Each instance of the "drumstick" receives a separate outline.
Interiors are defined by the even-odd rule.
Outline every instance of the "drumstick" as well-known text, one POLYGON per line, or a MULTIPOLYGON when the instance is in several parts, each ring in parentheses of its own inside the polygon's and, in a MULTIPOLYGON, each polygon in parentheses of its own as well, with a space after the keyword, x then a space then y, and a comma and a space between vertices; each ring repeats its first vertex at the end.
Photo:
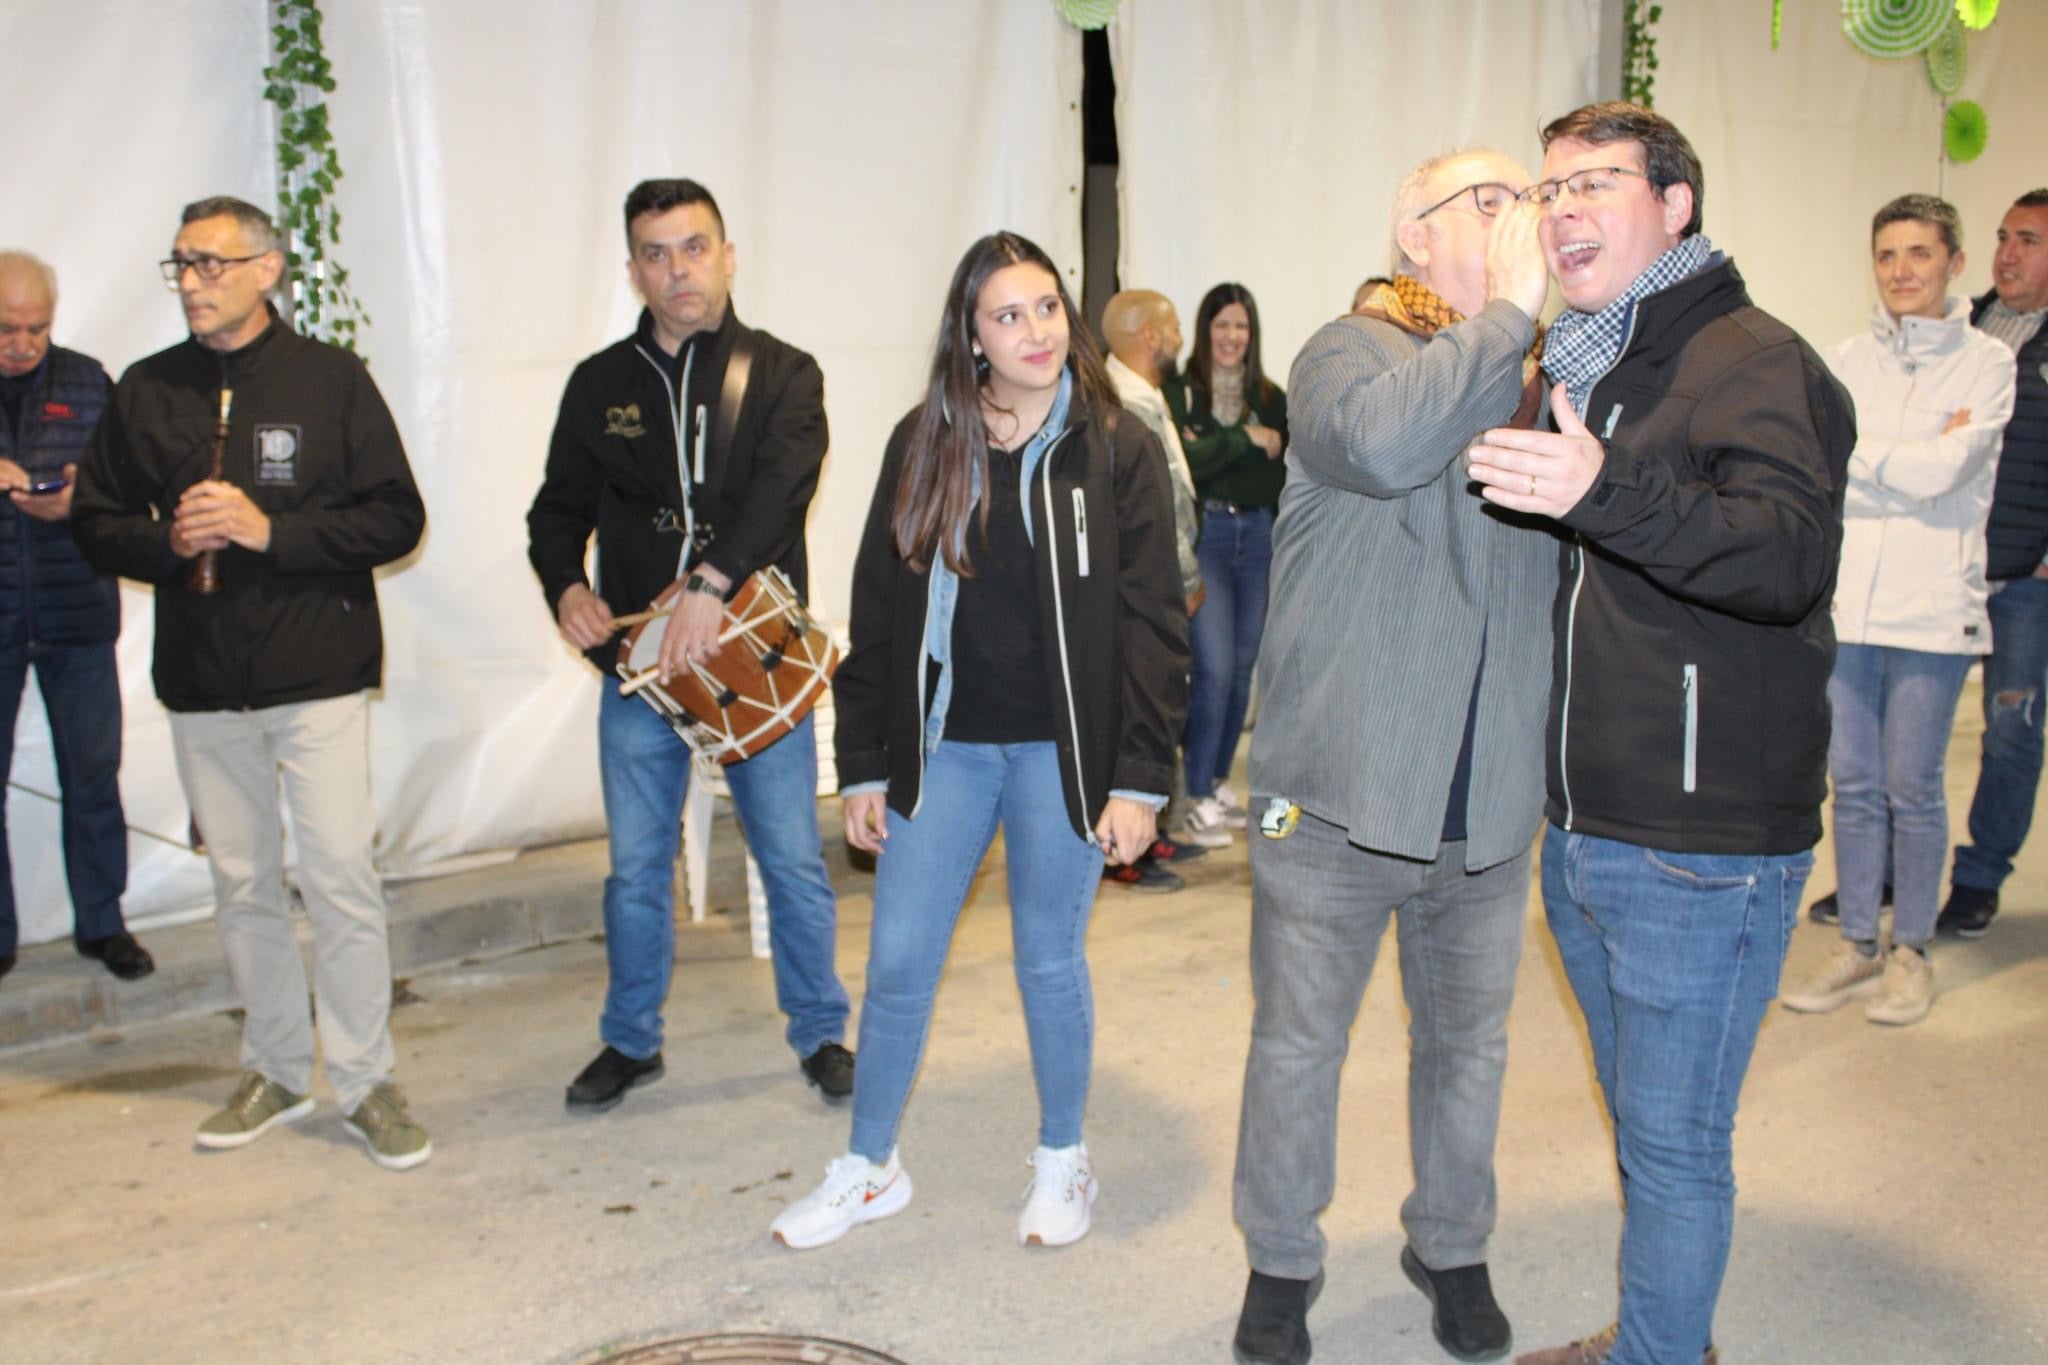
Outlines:
POLYGON ((632 627, 656 618, 672 614, 673 606, 654 608, 613 618, 611 628, 614 632, 632 627))

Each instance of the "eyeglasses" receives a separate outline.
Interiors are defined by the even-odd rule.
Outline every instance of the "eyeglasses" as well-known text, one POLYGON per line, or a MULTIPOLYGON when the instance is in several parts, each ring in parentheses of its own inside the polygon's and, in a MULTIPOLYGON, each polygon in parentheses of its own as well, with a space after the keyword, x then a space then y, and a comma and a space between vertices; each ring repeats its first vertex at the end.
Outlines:
MULTIPOLYGON (((1540 182, 1525 192, 1525 197, 1539 206, 1550 207, 1567 188, 1573 197, 1589 202, 1601 200, 1619 187, 1619 177, 1631 176, 1650 181, 1647 172, 1621 167, 1586 168, 1563 178, 1540 182)), ((1661 188, 1651 181, 1653 189, 1661 188)))
POLYGON ((269 253, 257 253, 253 255, 235 258, 223 258, 209 255, 190 258, 168 258, 159 263, 161 272, 168 288, 175 290, 179 287, 184 272, 189 269, 195 272, 203 282, 217 282, 229 267, 258 259, 269 253))
POLYGON ((1514 203, 1518 197, 1517 192, 1508 186, 1489 181, 1464 187, 1416 215, 1417 221, 1469 194, 1479 215, 1490 219, 1514 203))

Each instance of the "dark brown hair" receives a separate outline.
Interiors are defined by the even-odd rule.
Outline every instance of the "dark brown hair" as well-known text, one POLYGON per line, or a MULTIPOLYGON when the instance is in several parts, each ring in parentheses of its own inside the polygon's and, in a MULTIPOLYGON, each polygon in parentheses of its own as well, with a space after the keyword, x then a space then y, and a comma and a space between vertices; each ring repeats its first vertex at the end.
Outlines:
POLYGON ((1194 345, 1186 371, 1194 394, 1193 411, 1212 412, 1212 356, 1211 323, 1224 308, 1234 303, 1245 307, 1249 325, 1249 336, 1245 356, 1244 399, 1249 408, 1257 409, 1270 403, 1273 387, 1264 374, 1261 356, 1261 329, 1256 302, 1248 289, 1241 284, 1226 282, 1214 286, 1202 299, 1196 315, 1194 345))
POLYGON ((1668 186, 1683 183, 1692 189, 1692 213, 1680 236, 1689 237, 1702 230, 1704 192, 1703 171, 1699 157, 1686 137, 1666 118, 1645 107, 1619 100, 1584 106, 1550 123, 1541 132, 1541 143, 1547 150, 1554 141, 1565 139, 1601 146, 1615 142, 1636 141, 1644 148, 1646 178, 1660 199, 1668 186))
POLYGON ((976 311, 983 288, 995 273, 1014 264, 1036 264, 1052 277, 1069 330, 1068 367, 1075 381, 1071 412, 1101 419, 1120 404, 1096 343, 1080 319, 1056 267, 1042 249, 1024 237, 1006 230, 978 239, 960 260, 947 290, 925 400, 917 414, 896 493, 891 525, 897 552, 917 572, 928 570, 935 546, 949 570, 971 578, 966 529, 980 502, 978 523, 985 537, 989 505, 973 491, 988 482, 988 437, 982 415, 987 365, 974 354, 976 311))

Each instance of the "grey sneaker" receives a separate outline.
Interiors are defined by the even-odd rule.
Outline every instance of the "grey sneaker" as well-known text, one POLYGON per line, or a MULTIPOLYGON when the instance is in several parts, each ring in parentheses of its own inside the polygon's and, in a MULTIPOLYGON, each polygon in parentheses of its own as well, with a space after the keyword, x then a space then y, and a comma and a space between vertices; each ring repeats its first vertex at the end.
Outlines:
POLYGON ((200 1147, 219 1150, 239 1148, 255 1141, 275 1125, 296 1123, 313 1112, 316 1103, 310 1096, 294 1094, 258 1072, 251 1071, 243 1075, 225 1108, 208 1117, 195 1133, 195 1142, 200 1147))
POLYGON ((1791 1010, 1804 1013, 1830 1012, 1859 997, 1874 994, 1880 989, 1880 978, 1886 970, 1886 958, 1882 952, 1866 957, 1855 944, 1845 940, 1839 942, 1834 952, 1807 980, 1794 989, 1782 992, 1780 1004, 1791 1010))
POLYGON ((343 1121, 347 1131, 365 1144, 371 1160, 384 1169, 398 1171, 410 1169, 424 1163, 433 1153, 427 1131, 409 1115, 403 1095, 393 1083, 387 1081, 377 1086, 366 1100, 343 1121))
POLYGON ((1866 1018, 1871 1022, 1888 1025, 1911 1025, 1925 1018, 1934 1002, 1935 990, 1931 963, 1924 952, 1905 946, 1895 946, 1888 955, 1879 993, 1865 1008, 1866 1018))

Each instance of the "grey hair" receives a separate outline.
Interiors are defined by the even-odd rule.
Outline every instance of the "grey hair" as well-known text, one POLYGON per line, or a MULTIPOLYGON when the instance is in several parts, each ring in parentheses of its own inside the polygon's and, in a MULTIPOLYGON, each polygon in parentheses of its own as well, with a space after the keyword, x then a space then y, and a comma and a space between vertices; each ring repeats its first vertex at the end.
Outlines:
POLYGON ((1479 146, 1467 146, 1435 155, 1415 166, 1400 183, 1395 195, 1389 231, 1390 274, 1414 277, 1419 267, 1408 257, 1399 240, 1400 228, 1428 206, 1421 204, 1427 184, 1439 170, 1452 161, 1475 155, 1505 156, 1492 148, 1479 146))
POLYGON ((215 196, 187 204, 182 212, 181 224, 189 224, 207 219, 224 216, 233 218, 240 227, 249 246, 256 255, 284 249, 269 213, 246 201, 232 196, 215 196))
POLYGON ((1912 193, 1897 197, 1878 210, 1872 221, 1872 240, 1874 248, 1877 234, 1885 227, 1902 220, 1919 222, 1935 229, 1952 256, 1962 251, 1962 226, 1958 210, 1946 200, 1922 193, 1912 193))
POLYGON ((42 282, 54 307, 58 294, 57 276, 53 267, 32 253, 17 249, 0 250, 0 273, 10 268, 24 269, 34 273, 42 282))

